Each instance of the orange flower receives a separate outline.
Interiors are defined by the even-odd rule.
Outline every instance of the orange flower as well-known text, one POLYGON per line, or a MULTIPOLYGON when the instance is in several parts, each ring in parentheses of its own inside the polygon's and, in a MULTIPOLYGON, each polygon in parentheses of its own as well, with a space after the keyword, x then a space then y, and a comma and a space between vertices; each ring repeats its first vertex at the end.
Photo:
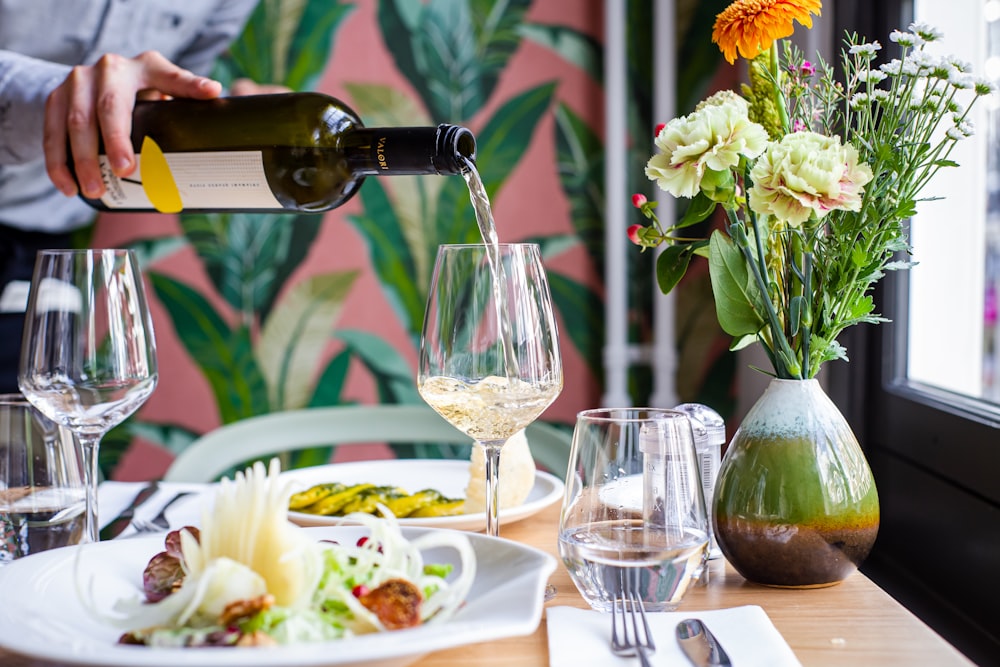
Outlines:
POLYGON ((712 41, 718 44, 728 62, 734 64, 737 53, 748 60, 769 49, 774 41, 791 35, 794 29, 793 22, 797 21, 807 28, 812 28, 811 14, 821 15, 821 0, 736 0, 718 15, 713 30, 712 41))

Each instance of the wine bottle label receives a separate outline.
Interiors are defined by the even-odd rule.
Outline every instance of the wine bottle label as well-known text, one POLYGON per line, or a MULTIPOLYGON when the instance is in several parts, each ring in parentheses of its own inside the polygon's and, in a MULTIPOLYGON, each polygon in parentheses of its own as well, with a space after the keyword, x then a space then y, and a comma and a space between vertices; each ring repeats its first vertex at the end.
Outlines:
POLYGON ((141 165, 146 161, 144 155, 134 172, 124 179, 113 174, 106 156, 98 156, 107 193, 100 200, 110 209, 142 209, 175 212, 177 199, 183 209, 282 209, 281 205, 274 196, 267 182, 261 151, 224 151, 209 152, 163 153, 167 169, 161 164, 151 169, 148 164, 144 175, 141 165))

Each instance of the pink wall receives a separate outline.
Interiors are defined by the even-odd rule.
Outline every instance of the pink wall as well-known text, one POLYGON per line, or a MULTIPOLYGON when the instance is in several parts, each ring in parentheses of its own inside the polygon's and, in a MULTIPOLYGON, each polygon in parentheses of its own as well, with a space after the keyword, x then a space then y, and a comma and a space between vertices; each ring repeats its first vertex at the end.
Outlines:
MULTIPOLYGON (((350 294, 338 326, 373 331, 400 350, 414 369, 417 354, 388 303, 368 262, 367 246, 345 217, 360 208, 358 198, 325 215, 322 231, 296 279, 322 272, 360 268, 361 275, 350 294)), ((547 114, 537 128, 532 145, 494 201, 494 213, 502 240, 515 241, 535 234, 570 233, 569 207, 558 181, 552 114, 547 114)), ((200 433, 218 426, 219 420, 208 385, 177 340, 170 320, 153 296, 152 306, 160 359, 160 383, 140 414, 142 420, 177 423, 200 433)), ((354 105, 343 84, 354 82, 407 86, 388 53, 381 46, 374 1, 361 1, 339 30, 320 90, 354 105)), ((601 133, 603 120, 601 88, 584 73, 545 49, 525 41, 503 74, 490 104, 497 104, 526 89, 550 81, 558 82, 555 95, 601 133)), ((577 411, 596 405, 600 390, 580 356, 564 337, 565 390, 542 419, 571 423, 577 411)), ((179 233, 178 221, 171 216, 106 215, 98 222, 94 246, 121 246, 145 237, 179 233)), ((536 0, 528 20, 535 22, 568 25, 599 38, 602 30, 600 3, 568 3, 578 12, 569 12, 564 0, 536 0)), ((114 475, 125 480, 161 474, 173 455, 146 443, 135 441, 114 475)), ((178 277, 213 298, 213 292, 194 253, 188 248, 154 265, 158 272, 178 277)), ((600 283, 583 248, 578 246, 551 261, 551 268, 594 287, 600 283)), ((354 370, 349 379, 344 397, 366 403, 377 400, 368 374, 354 370)), ((474 132, 478 129, 475 118, 469 125, 474 132)), ((229 312, 216 298, 220 312, 229 312)), ((363 119, 366 110, 355 107, 363 119)), ((329 355, 337 350, 331 341, 329 355)))

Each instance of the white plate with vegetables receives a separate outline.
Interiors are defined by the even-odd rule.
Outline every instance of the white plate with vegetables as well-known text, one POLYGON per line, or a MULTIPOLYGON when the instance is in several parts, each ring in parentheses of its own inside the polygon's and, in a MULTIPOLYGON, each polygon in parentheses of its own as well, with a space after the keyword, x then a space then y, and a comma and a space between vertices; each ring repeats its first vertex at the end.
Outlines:
MULTIPOLYGON (((545 584, 556 566, 555 559, 543 552, 511 541, 474 534, 467 535, 476 556, 476 574, 463 606, 445 622, 330 641, 266 647, 158 648, 117 644, 121 631, 98 617, 110 613, 116 603, 143 590, 142 572, 152 556, 163 549, 163 535, 142 537, 53 550, 26 557, 0 569, 0 585, 5 601, 0 608, 0 645, 12 651, 63 664, 141 667, 269 667, 359 665, 403 666, 431 652, 470 643, 531 634, 540 622, 545 584), (77 593, 89 584, 94 608, 89 610, 77 593)), ((334 540, 342 544, 353 543, 368 531, 364 526, 312 527, 304 531, 315 540, 334 540)), ((450 564, 460 569, 460 561, 451 549, 435 547, 423 552, 425 562, 450 564)), ((403 527, 403 535, 409 540, 436 531, 432 529, 403 527)))
MULTIPOLYGON (((293 481, 296 491, 306 490, 315 485, 338 482, 346 485, 369 484, 380 486, 395 486, 414 494, 426 489, 431 489, 450 499, 462 499, 469 480, 470 462, 461 460, 415 459, 392 459, 334 464, 291 470, 282 473, 282 478, 293 481)), ((562 481, 547 472, 536 471, 533 486, 522 504, 502 509, 500 513, 501 526, 530 517, 561 499, 564 488, 562 481)), ((399 518, 400 525, 445 528, 474 531, 484 531, 486 519, 485 511, 442 516, 399 518)), ((340 516, 329 516, 297 511, 289 511, 289 520, 302 526, 329 526, 344 524, 344 518, 340 516)))

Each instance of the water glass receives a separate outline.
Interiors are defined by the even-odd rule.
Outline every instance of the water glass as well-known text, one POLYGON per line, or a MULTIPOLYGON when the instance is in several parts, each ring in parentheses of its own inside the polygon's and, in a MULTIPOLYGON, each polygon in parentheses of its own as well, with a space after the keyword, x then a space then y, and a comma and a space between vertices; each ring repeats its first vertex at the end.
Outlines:
POLYGON ((17 558, 48 549, 79 543, 84 532, 85 506, 85 490, 80 457, 71 432, 46 418, 19 394, 0 395, 0 566, 17 558))
POLYGON ((704 569, 710 539, 691 422, 682 412, 649 408, 589 409, 578 414, 574 431, 559 527, 559 549, 561 557, 583 598, 595 609, 609 612, 614 600, 634 591, 650 612, 675 609, 690 586, 704 569))

